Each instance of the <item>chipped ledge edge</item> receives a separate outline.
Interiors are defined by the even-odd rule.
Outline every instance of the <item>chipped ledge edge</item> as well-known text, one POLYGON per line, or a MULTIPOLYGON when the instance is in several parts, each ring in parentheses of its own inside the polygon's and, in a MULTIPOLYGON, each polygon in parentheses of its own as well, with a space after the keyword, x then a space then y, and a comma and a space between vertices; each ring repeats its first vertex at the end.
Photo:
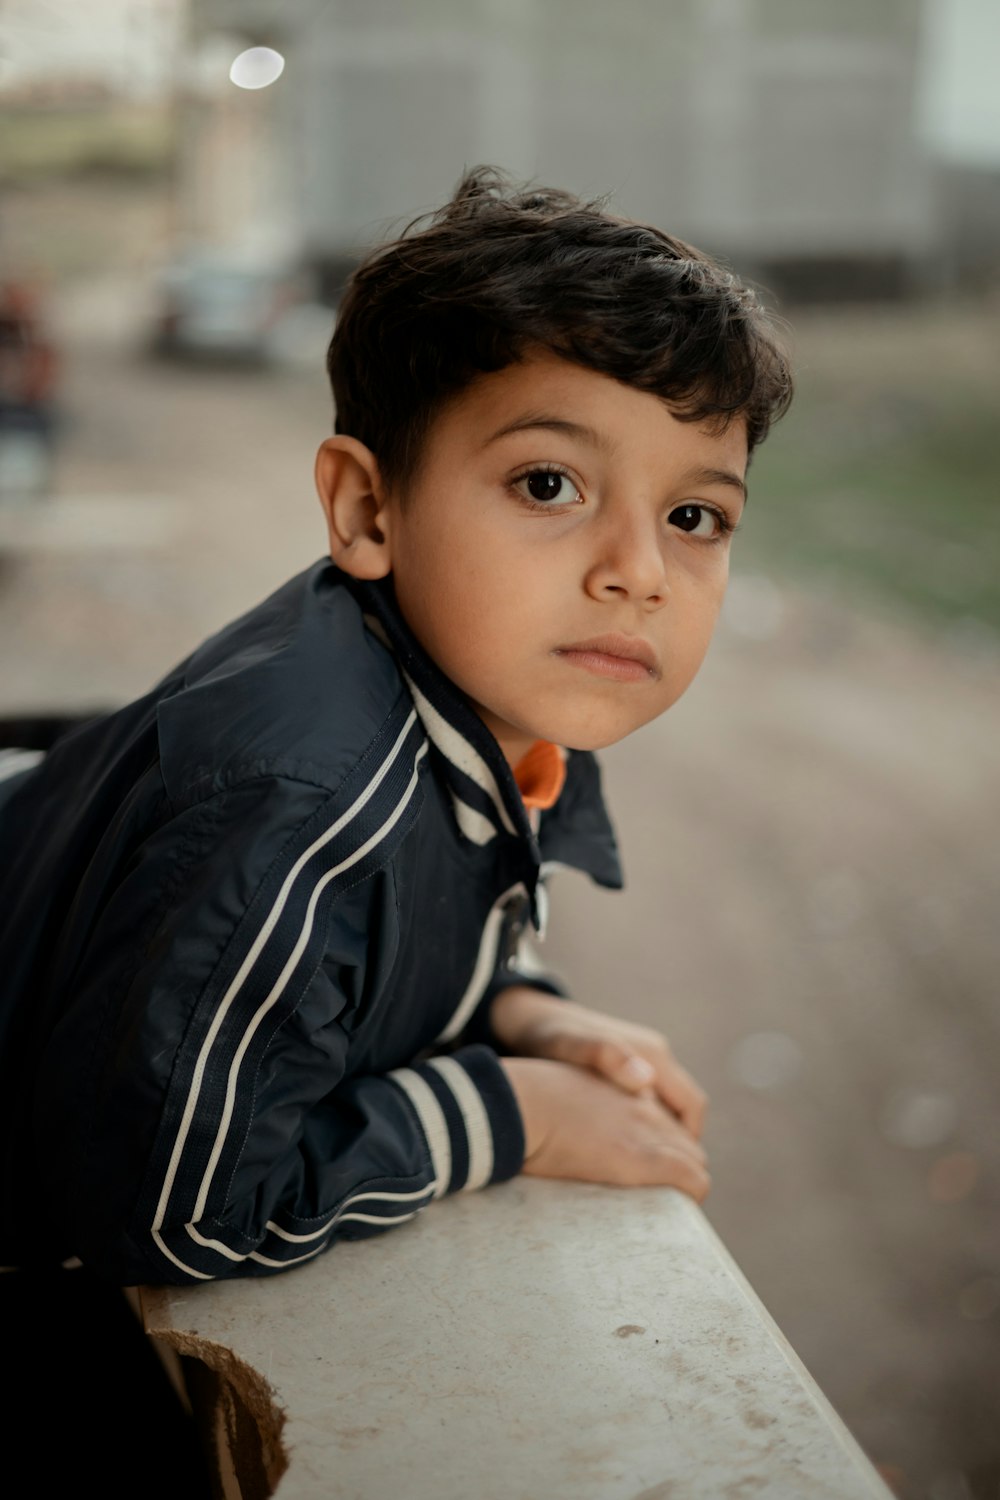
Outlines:
MULTIPOLYGON (((195 1358, 210 1370, 240 1399, 255 1424, 261 1442, 261 1456, 270 1492, 274 1494, 281 1479, 288 1469, 291 1460, 283 1439, 288 1416, 276 1390, 255 1368, 237 1355, 226 1345, 189 1331, 180 1331, 165 1325, 163 1313, 171 1289, 144 1286, 138 1289, 138 1308, 143 1327, 155 1346, 168 1355, 195 1358)), ((188 1402, 180 1367, 168 1361, 168 1374, 175 1385, 180 1381, 182 1399, 188 1402)))

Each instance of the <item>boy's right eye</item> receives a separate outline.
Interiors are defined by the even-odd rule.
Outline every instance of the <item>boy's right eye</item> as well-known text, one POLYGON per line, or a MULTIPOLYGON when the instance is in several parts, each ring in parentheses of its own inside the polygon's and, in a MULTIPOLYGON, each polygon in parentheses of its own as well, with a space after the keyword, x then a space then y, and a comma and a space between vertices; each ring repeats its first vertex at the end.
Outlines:
POLYGON ((549 468, 536 468, 524 472, 513 480, 513 488, 527 500, 544 507, 581 503, 583 498, 569 475, 561 470, 549 468))

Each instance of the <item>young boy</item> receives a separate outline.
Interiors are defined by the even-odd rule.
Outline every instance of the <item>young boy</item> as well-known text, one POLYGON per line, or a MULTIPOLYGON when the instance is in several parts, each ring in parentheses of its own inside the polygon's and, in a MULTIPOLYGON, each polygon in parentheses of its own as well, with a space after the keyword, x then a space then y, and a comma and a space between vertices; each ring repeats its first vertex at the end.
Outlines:
POLYGON ((723 595, 730 538, 742 514, 747 457, 790 397, 788 367, 754 295, 697 250, 556 191, 520 191, 480 168, 430 222, 374 252, 352 278, 328 353, 338 431, 320 447, 316 469, 331 555, 206 643, 144 698, 61 739, 35 768, 14 767, 3 786, 1 1262, 20 1264, 72 1256, 123 1284, 279 1273, 347 1239, 401 1225, 443 1194, 527 1173, 616 1184, 659 1183, 704 1196, 703 1095, 657 1033, 575 1006, 524 954, 521 935, 544 924, 544 877, 558 864, 578 867, 609 888, 622 883, 593 753, 659 715, 683 692, 701 663, 723 595))

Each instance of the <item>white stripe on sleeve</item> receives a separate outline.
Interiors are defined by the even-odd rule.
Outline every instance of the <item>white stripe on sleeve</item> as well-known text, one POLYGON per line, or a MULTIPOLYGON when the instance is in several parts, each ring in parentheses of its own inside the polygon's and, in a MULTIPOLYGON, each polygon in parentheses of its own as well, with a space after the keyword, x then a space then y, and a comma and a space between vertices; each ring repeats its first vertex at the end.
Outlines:
MULTIPOLYGON (((220 1027, 278 922, 297 877, 310 858, 362 810, 393 765, 417 716, 411 712, 387 757, 356 801, 299 857, 285 879, 274 904, 217 1011, 197 1059, 189 1095, 167 1169, 151 1231, 156 1246, 180 1269, 204 1279, 210 1279, 183 1262, 167 1247, 160 1232, 196 1110, 206 1068, 220 1027)), ((201 1218, 232 1114, 236 1078, 246 1047, 267 1011, 276 1003, 308 938, 319 896, 330 881, 364 857, 390 832, 410 801, 416 785, 419 763, 428 750, 426 740, 417 750, 410 781, 394 811, 378 831, 333 870, 327 872, 313 889, 300 935, 277 983, 254 1015, 231 1062, 227 1092, 212 1154, 204 1174, 195 1207, 194 1222, 201 1218)), ((236 1261, 247 1258, 216 1242, 203 1239, 190 1222, 186 1227, 192 1239, 236 1261)))
POLYGON ((450 1135, 446 1119, 438 1101, 429 1085, 416 1071, 407 1068, 390 1071, 386 1076, 391 1079, 404 1091, 417 1113, 427 1140, 435 1173, 434 1197, 442 1197, 447 1191, 451 1181, 452 1159, 450 1135))
POLYGON ((411 1192, 396 1193, 385 1191, 367 1191, 349 1197, 343 1204, 341 1209, 333 1213, 320 1228, 304 1234, 297 1234, 285 1229, 275 1222, 270 1220, 266 1222, 266 1229, 291 1243, 305 1243, 316 1240, 326 1234, 335 1222, 339 1222, 340 1218, 353 1216, 344 1214, 343 1210, 353 1204, 365 1201, 401 1202, 413 1202, 420 1198, 431 1198, 433 1185, 428 1186, 411 1192))
POLYGON ((437 1057, 429 1060, 429 1066, 433 1067, 449 1086, 461 1109, 467 1132, 469 1149, 469 1169, 465 1189, 470 1190, 483 1187, 491 1178, 494 1165, 493 1137, 488 1115, 481 1096, 465 1069, 453 1057, 437 1057))

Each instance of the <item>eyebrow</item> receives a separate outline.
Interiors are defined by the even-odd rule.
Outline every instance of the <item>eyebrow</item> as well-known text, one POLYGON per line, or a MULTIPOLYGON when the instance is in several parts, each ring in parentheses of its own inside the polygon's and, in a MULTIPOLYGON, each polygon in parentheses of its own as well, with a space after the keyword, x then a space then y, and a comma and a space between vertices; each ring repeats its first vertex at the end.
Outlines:
MULTIPOLYGON (((546 430, 583 441, 599 451, 610 453, 614 446, 603 435, 591 427, 565 419, 542 413, 529 413, 506 424, 493 433, 482 446, 487 447, 513 433, 530 430, 546 430)), ((700 484, 720 484, 737 490, 744 501, 749 497, 745 482, 736 472, 717 468, 704 468, 690 472, 685 477, 683 483, 700 484)))
POLYGON ((517 432, 540 429, 550 431, 580 440, 601 451, 610 452, 612 445, 601 433, 588 426, 544 413, 529 413, 506 424, 493 433, 482 446, 487 447, 504 437, 517 432))
POLYGON ((748 491, 745 483, 741 477, 733 471, 713 468, 706 468, 691 472, 685 476, 684 483, 705 484, 720 484, 736 489, 745 501, 748 497, 748 491))

